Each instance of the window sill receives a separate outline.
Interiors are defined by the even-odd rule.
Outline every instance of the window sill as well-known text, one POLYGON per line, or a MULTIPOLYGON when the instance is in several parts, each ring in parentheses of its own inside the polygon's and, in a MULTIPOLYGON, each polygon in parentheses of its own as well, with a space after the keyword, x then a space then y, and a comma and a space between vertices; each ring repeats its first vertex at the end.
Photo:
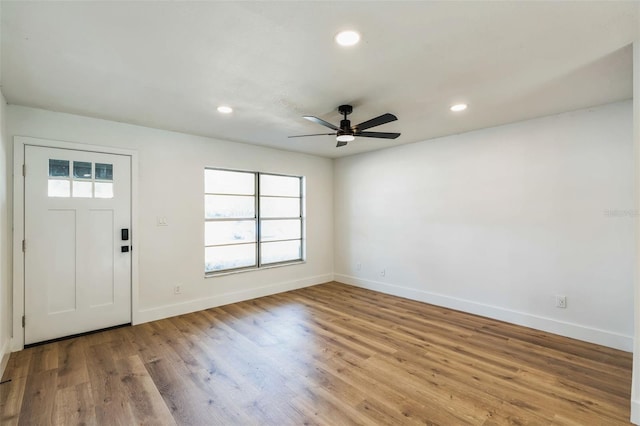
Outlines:
POLYGON ((295 265, 306 264, 306 260, 300 260, 296 261, 279 263, 260 267, 253 267, 234 270, 217 272, 205 273, 204 278, 212 278, 243 273, 248 272, 253 272, 263 270, 283 267, 295 265))

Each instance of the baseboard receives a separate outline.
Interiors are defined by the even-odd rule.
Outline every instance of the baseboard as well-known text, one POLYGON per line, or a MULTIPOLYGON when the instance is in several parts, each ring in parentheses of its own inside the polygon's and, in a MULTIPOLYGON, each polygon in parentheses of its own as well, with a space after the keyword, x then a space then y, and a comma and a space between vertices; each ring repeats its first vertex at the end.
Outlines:
POLYGON ((175 304, 161 306, 139 311, 136 317, 136 324, 157 320, 207 309, 275 294, 333 281, 333 274, 324 274, 310 277, 298 280, 294 280, 251 289, 217 295, 205 298, 197 299, 175 304))
POLYGON ((630 420, 633 424, 640 425, 640 401, 638 400, 631 400, 631 411, 630 420))
POLYGON ((7 339, 4 343, 0 349, 0 379, 3 377, 6 367, 8 364, 9 358, 11 353, 10 348, 10 343, 11 339, 7 339))
POLYGON ((334 280, 347 284, 410 299, 503 321, 536 329, 629 352, 633 351, 633 337, 572 323, 564 322, 519 311, 512 310, 422 290, 340 274, 334 274, 334 280))

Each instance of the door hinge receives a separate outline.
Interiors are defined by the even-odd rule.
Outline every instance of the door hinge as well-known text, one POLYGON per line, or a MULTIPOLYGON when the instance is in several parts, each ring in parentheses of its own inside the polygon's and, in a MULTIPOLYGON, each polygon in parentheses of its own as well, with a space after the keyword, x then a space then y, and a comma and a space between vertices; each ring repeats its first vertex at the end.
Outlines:
POLYGON ((26 322, 26 320, 24 314, 22 317, 22 326, 24 329, 26 322))
POLYGON ((26 164, 23 164, 22 167, 22 173, 23 177, 26 177, 26 164))
POLYGON ((22 251, 25 252, 26 250, 26 240, 23 239, 22 242, 22 251))

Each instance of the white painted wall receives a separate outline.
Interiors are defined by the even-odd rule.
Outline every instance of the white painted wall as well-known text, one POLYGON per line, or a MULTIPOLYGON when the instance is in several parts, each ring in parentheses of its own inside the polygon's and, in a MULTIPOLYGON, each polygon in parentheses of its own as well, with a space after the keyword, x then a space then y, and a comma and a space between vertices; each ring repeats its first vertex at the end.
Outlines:
POLYGON ((633 276, 635 257, 634 237, 635 215, 633 172, 632 101, 627 101, 398 147, 336 160, 334 166, 335 268, 336 280, 503 320, 630 351, 633 338, 633 276), (568 309, 555 308, 556 294, 568 296, 568 309))
MULTIPOLYGON (((2 378, 9 356, 11 333, 11 261, 10 240, 11 236, 10 191, 11 184, 9 166, 11 162, 9 141, 6 135, 6 101, 0 89, 0 379, 2 378)), ((2 80, 0 75, 0 88, 2 87, 2 80)), ((0 17, 2 8, 0 4, 0 17)))
POLYGON ((6 102, 0 90, 0 377, 1 377, 8 361, 10 350, 11 333, 12 269, 11 240, 12 235, 11 218, 11 170, 11 154, 10 141, 6 133, 6 102))
MULTIPOLYGON (((61 113, 18 106, 8 106, 8 131, 10 136, 25 136, 137 150, 139 163, 138 229, 131 230, 138 233, 139 277, 139 304, 134 315, 141 322, 333 280, 333 248, 332 163, 330 159, 230 142, 61 113), (235 274, 205 279, 203 272, 203 173, 206 166, 300 175, 306 176, 307 261, 303 264, 235 274), (169 226, 159 227, 155 223, 158 216, 166 217, 169 226), (182 295, 174 295, 173 287, 177 284, 182 285, 182 295)), ((20 346, 14 343, 14 350, 20 346)))
MULTIPOLYGON (((635 327, 634 333, 633 364, 632 390, 631 401, 631 421, 636 424, 640 424, 640 227, 636 227, 636 247, 635 270, 635 292, 634 297, 635 317, 634 321, 635 327)), ((633 104, 634 126, 634 160, 635 169, 634 182, 635 202, 636 208, 640 213, 640 34, 633 46, 633 79, 634 95, 633 104)), ((638 3, 638 9, 640 13, 640 3, 638 3)), ((640 21, 638 26, 640 31, 640 21)))

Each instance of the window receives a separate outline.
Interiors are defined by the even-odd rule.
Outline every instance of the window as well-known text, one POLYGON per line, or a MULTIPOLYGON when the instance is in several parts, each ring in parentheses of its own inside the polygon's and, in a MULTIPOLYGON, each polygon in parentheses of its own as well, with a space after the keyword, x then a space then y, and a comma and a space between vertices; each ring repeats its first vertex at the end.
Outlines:
POLYGON ((205 274, 249 268, 254 268, 303 260, 303 189, 303 177, 214 169, 205 169, 205 189, 204 202, 205 228, 204 232, 205 258, 205 274))
POLYGON ((55 159, 49 159, 48 196, 66 198, 70 197, 77 198, 113 198, 113 164, 96 163, 55 159))

